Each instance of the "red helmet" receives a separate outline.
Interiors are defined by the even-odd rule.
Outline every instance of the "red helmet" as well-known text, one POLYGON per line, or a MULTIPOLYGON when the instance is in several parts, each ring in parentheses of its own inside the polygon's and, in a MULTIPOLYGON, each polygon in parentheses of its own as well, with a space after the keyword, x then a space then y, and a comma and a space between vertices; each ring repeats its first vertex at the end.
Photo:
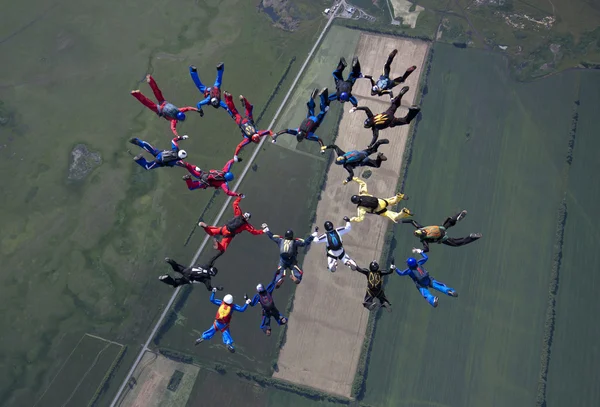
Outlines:
POLYGON ((258 143, 260 140, 260 136, 257 134, 253 134, 251 138, 253 142, 258 143))

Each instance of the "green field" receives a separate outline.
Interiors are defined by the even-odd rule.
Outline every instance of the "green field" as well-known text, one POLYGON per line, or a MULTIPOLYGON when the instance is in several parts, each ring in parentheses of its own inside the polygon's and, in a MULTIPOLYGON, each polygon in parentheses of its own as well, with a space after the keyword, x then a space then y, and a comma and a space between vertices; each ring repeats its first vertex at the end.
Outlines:
MULTIPOLYGON (((437 224, 460 209, 470 210, 466 219, 450 231, 451 237, 481 231, 484 238, 466 247, 432 246, 427 267, 433 276, 455 288, 460 298, 441 297, 439 309, 432 309, 419 294, 410 279, 392 276, 385 291, 396 309, 392 315, 384 314, 377 323, 366 383, 365 402, 379 406, 450 405, 455 406, 523 406, 535 403, 558 207, 563 193, 563 184, 559 181, 564 171, 573 103, 577 97, 576 74, 565 74, 527 84, 519 84, 511 80, 502 57, 484 51, 458 49, 438 43, 434 48, 433 63, 422 108, 423 116, 418 126, 405 192, 410 195, 417 220, 425 224, 437 224)), ((395 227, 396 246, 394 255, 399 265, 411 254, 410 248, 418 245, 408 224, 395 227)))
POLYGON ((578 123, 573 160, 569 175, 567 187, 567 219, 564 238, 562 266, 560 272, 556 311, 556 323, 551 351, 547 396, 548 405, 556 405, 591 406, 600 404, 600 393, 593 383, 600 357, 597 344, 600 337, 600 329, 595 321, 600 310, 600 306, 594 299, 600 286, 600 277, 597 272, 600 261, 600 254, 597 249, 597 241, 600 225, 597 217, 598 203, 600 199, 600 191, 593 179, 600 169, 600 162, 597 155, 599 144, 597 133, 599 123, 598 110, 600 103, 600 75, 595 72, 580 73, 581 88, 578 123))
MULTIPOLYGON (((11 327, 1 338, 0 398, 8 405, 33 405, 85 331, 138 348, 171 292, 155 280, 163 271, 165 254, 188 262, 197 248, 183 243, 213 193, 187 190, 180 178, 184 171, 170 168, 147 173, 133 163, 127 151, 139 152, 126 142, 132 136, 142 137, 160 148, 168 147, 171 138, 168 123, 147 110, 127 93, 139 87, 147 96, 152 93, 143 80, 145 73, 152 72, 167 98, 178 105, 193 105, 201 98, 188 76, 187 65, 195 63, 204 81, 213 82, 216 62, 225 61, 224 89, 250 97, 258 114, 292 58, 303 59, 325 22, 317 11, 303 16, 299 29, 291 34, 272 27, 266 15, 257 13, 254 3, 238 0, 196 2, 189 1, 152 4, 138 2, 85 4, 73 1, 50 4, 30 0, 6 7, 0 34, 0 46, 5 57, 0 69, 0 170, 5 175, 0 182, 2 234, 0 248, 4 270, 15 270, 2 275, 2 326, 11 327), (102 163, 81 180, 68 179, 72 148, 80 143, 100 155, 102 163)), ((183 144, 190 155, 188 160, 205 168, 221 168, 240 139, 239 132, 225 113, 207 109, 204 119, 190 113, 179 133, 191 135, 183 144)), ((118 376, 123 375, 136 352, 128 352, 118 376)), ((301 64, 294 64, 282 89, 288 87, 301 64)), ((272 103, 282 100, 279 94, 272 103)))
MULTIPOLYGON (((318 143, 306 141, 298 144, 294 136, 282 135, 275 146, 267 143, 256 159, 256 172, 250 172, 239 189, 249 196, 242 201, 241 209, 252 213, 252 222, 256 227, 266 221, 275 233, 282 233, 291 228, 298 234, 306 235, 314 213, 327 164, 326 156, 320 155, 318 143)), ((191 355, 211 368, 216 362, 270 375, 277 356, 277 335, 267 338, 260 329, 260 308, 248 309, 245 315, 235 315, 231 330, 237 349, 236 355, 231 355, 222 344, 219 334, 211 341, 194 348, 194 340, 205 330, 209 328, 214 319, 216 307, 209 302, 209 293, 201 286, 195 286, 182 307, 167 332, 163 331, 157 341, 159 346, 177 350, 191 355)), ((278 247, 266 237, 243 234, 235 238, 226 255, 217 261, 220 272, 212 284, 222 285, 237 298, 237 303, 243 303, 243 293, 254 294, 257 283, 269 284, 278 265, 278 247)), ((333 27, 311 62, 274 127, 276 129, 297 127, 306 115, 306 102, 312 89, 332 85, 331 72, 340 55, 351 56, 361 33, 339 27, 333 27)), ((336 102, 331 108, 317 134, 327 142, 332 142, 341 108, 336 102)), ((290 280, 276 292, 276 301, 281 312, 285 309, 293 292, 293 285, 290 280)), ((192 238, 189 245, 198 247, 205 235, 198 232, 192 238)), ((207 259, 212 255, 212 249, 208 247, 200 258, 207 259)), ((228 210, 220 223, 230 218, 232 211, 228 210)), ((312 270, 305 270, 308 279, 312 270)), ((274 327, 274 334, 280 331, 274 327)))
POLYGON ((58 374, 52 379, 51 383, 34 405, 39 406, 48 406, 61 405, 74 407, 87 405, 90 401, 102 380, 122 349, 121 345, 99 339, 88 335, 84 335, 69 355, 67 359, 60 368, 58 374))

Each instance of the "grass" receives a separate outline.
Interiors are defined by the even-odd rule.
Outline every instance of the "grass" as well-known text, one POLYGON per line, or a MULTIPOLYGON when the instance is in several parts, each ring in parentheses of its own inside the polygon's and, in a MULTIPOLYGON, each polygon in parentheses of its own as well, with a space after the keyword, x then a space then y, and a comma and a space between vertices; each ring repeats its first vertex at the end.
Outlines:
MULTIPOLYGON (((2 191, 0 219, 3 225, 0 250, 5 270, 18 270, 18 274, 2 275, 3 326, 11 326, 11 332, 1 336, 0 344, 6 351, 0 370, 0 396, 7 405, 31 405, 40 395, 83 332, 90 332, 137 347, 168 297, 170 291, 155 281, 165 255, 187 261, 196 248, 182 245, 212 193, 187 190, 180 179, 182 170, 168 168, 146 173, 132 162, 126 150, 138 151, 126 142, 130 136, 139 136, 160 147, 167 147, 171 138, 167 122, 158 118, 134 100, 127 92, 138 87, 146 94, 152 95, 142 77, 151 71, 168 99, 179 105, 193 105, 201 98, 188 76, 187 65, 196 63, 202 78, 209 82, 214 80, 216 62, 225 61, 224 89, 249 96, 259 110, 292 57, 305 55, 325 20, 318 18, 302 22, 298 31, 290 34, 271 27, 267 17, 256 12, 254 5, 240 0, 164 3, 159 7, 141 2, 84 4, 70 0, 47 8, 40 2, 17 3, 6 16, 11 21, 0 28, 0 45, 7 61, 0 68, 0 112, 2 131, 0 170, 5 175, 0 182, 2 191), (102 164, 80 182, 67 180, 71 148, 81 143, 102 156, 102 164)), ((190 114, 179 132, 191 135, 184 145, 191 161, 205 168, 221 168, 239 141, 239 132, 225 113, 210 109, 202 119, 190 114)), ((126 368, 136 352, 130 352, 122 365, 126 368)))
MULTIPOLYGON (((252 212, 252 223, 257 227, 265 221, 276 234, 292 228, 298 236, 307 236, 327 162, 318 152, 318 143, 306 141, 299 144, 293 136, 282 135, 278 140, 277 145, 267 144, 257 157, 256 172, 251 172, 240 188, 249 196, 242 201, 242 210, 252 212)), ((219 335, 198 347, 193 346, 194 339, 212 323, 216 308, 208 302, 209 293, 198 285, 187 299, 174 324, 160 339, 159 346, 177 350, 197 356, 200 363, 210 366, 217 362, 270 375, 278 350, 275 345, 277 335, 267 339, 260 329, 260 309, 249 309, 245 315, 236 315, 232 327, 232 335, 236 341, 237 353, 232 357, 222 345, 219 335), (207 308, 200 315, 197 310, 207 308)), ((213 283, 222 285, 241 302, 243 293, 254 294, 254 288, 260 282, 267 284, 273 278, 278 262, 278 248, 265 236, 254 236, 243 234, 236 238, 224 256, 218 262, 220 273, 213 283)), ((344 55, 349 58, 356 46, 360 33, 340 27, 333 27, 307 69, 274 127, 276 130, 297 127, 306 115, 306 102, 312 89, 326 86, 333 87, 331 73, 339 56, 344 55)), ((332 141, 341 106, 334 102, 317 134, 327 142, 332 141)), ((284 310, 293 292, 293 286, 288 281, 276 294, 276 301, 280 310, 284 310)), ((204 237, 203 233, 197 233, 189 244, 197 246, 204 237)), ((211 257, 212 249, 208 247, 200 259, 211 257)), ((220 223, 225 222, 232 214, 228 211, 220 223)), ((309 276, 310 270, 305 270, 309 276)))
POLYGON ((600 191, 590 180, 590 174, 596 174, 600 167, 595 152, 599 149, 596 134, 598 123, 597 107, 600 102, 600 96, 597 91, 600 77, 596 72, 584 72, 579 74, 581 82, 580 104, 577 110, 579 114, 573 161, 569 174, 566 194, 568 211, 563 248, 563 255, 556 306, 556 322, 550 358, 547 395, 548 405, 596 405, 600 403, 600 394, 590 380, 594 377, 600 357, 596 345, 600 336, 600 331, 597 324, 591 323, 600 310, 595 299, 600 283, 597 270, 600 259, 596 246, 599 225, 596 215, 600 191))
MULTIPOLYGON (((423 115, 416 137, 405 190, 410 196, 417 220, 426 224, 436 224, 461 209, 469 209, 468 217, 449 232, 452 237, 482 231, 484 238, 461 249, 433 245, 427 267, 434 277, 455 288, 461 296, 457 299, 441 296, 439 308, 433 310, 420 296, 408 278, 389 278, 386 292, 396 311, 391 315, 384 315, 377 324, 367 376, 365 402, 380 406, 406 406, 435 404, 469 406, 496 405, 531 405, 535 402, 549 278, 556 225, 556 210, 562 198, 562 184, 556 181, 563 173, 572 112, 571 107, 577 95, 575 75, 561 75, 528 84, 518 84, 509 77, 504 59, 491 53, 474 50, 458 50, 450 45, 436 44, 426 97, 422 103, 423 115)), ((407 224, 395 227, 397 264, 403 264, 411 248, 418 245, 407 224)))

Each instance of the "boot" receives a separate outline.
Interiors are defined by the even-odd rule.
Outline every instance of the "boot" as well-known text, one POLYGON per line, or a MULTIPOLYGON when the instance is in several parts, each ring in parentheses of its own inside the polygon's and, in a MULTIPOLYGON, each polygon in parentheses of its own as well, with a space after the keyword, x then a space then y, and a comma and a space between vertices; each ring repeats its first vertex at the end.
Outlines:
POLYGON ((482 234, 480 233, 472 233, 468 236, 473 239, 478 239, 482 237, 482 234))
POLYGON ((203 342, 205 340, 202 337, 198 338, 195 342, 195 346, 196 346, 203 342))
POLYGON ((189 67, 191 71, 196 72, 197 72, 197 67, 193 65, 189 65, 191 66, 189 67))
POLYGON ((216 67, 217 70, 221 70, 224 69, 224 63, 222 62, 220 62, 216 67))
POLYGON ((397 55, 398 51, 399 50, 395 49, 389 54, 389 58, 393 58, 392 59, 397 55))
POLYGON ((317 95, 319 91, 316 87, 312 92, 311 95, 310 99, 313 100, 314 100, 314 99, 317 95))
POLYGON ((400 91, 399 95, 397 96, 401 97, 406 94, 409 90, 410 89, 409 86, 404 86, 400 91))
POLYGON ((452 290, 450 290, 449 292, 448 290, 448 295, 452 297, 456 297, 454 298, 458 297, 458 293, 456 291, 452 290))
POLYGON ((143 154, 139 154, 133 158, 135 160, 133 161, 138 161, 142 159, 143 158, 143 154))
POLYGON ((346 61, 344 57, 341 57, 338 65, 338 69, 342 70, 347 67, 347 65, 346 61))
POLYGON ((138 139, 136 138, 131 138, 130 140, 129 138, 129 143, 133 144, 134 145, 138 145, 137 142, 138 139))
POLYGON ((387 157, 382 153, 380 153, 382 152, 378 153, 377 158, 378 161, 387 161, 387 157))
POLYGON ((458 222, 462 220, 466 216, 467 212, 466 210, 462 210, 458 215, 456 221, 458 222))

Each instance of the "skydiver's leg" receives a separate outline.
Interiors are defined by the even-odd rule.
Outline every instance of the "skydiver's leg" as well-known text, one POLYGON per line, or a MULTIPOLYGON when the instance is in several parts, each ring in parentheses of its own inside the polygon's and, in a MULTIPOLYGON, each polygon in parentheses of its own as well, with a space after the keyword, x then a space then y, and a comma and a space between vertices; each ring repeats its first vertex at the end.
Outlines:
POLYGON ((335 80, 336 86, 337 86, 338 81, 343 81, 343 71, 347 65, 345 60, 346 59, 342 57, 339 62, 338 65, 332 74, 335 80))
POLYGON ((212 338, 215 335, 216 331, 214 324, 200 336, 204 340, 208 340, 212 338))
POLYGON ((328 269, 332 272, 335 272, 337 269, 337 259, 329 256, 327 256, 328 265, 328 269))
POLYGON ((271 336, 271 329, 270 325, 271 317, 270 313, 269 313, 264 310, 263 309, 263 313, 261 321, 261 325, 260 327, 267 336, 271 336))
POLYGON ((253 121, 253 106, 245 97, 241 96, 240 97, 242 98, 242 102, 244 106, 245 110, 245 115, 248 120, 253 121))
POLYGON ((429 291, 427 287, 423 286, 417 284, 416 286, 418 290, 419 290, 421 294, 427 301, 431 306, 436 307, 437 305, 437 297, 433 296, 429 291))
POLYGON ((397 49, 394 49, 389 55, 385 65, 384 68, 384 76, 389 77, 391 68, 391 63, 392 65, 393 60, 397 53, 398 52, 397 49))
POLYGON ((419 113, 421 108, 417 107, 411 107, 408 112, 407 115, 401 118, 394 118, 390 126, 391 127, 392 127, 409 124, 419 113))
POLYGON ((401 104, 401 100, 403 95, 403 93, 399 93, 401 94, 395 96, 390 102, 390 107, 386 110, 385 114, 386 114, 390 116, 394 116, 398 108, 401 104))
POLYGON ((363 306, 369 310, 370 311, 376 308, 376 304, 374 300, 374 298, 371 294, 369 290, 367 290, 363 301, 363 306))
POLYGON ((367 155, 370 155, 376 152, 381 145, 389 144, 389 140, 387 139, 382 139, 371 143, 371 145, 365 150, 367 153, 367 155))
POLYGON ((204 231, 210 236, 222 235, 222 227, 214 226, 203 226, 204 231))
POLYGON ((216 79, 214 85, 214 87, 220 88, 222 83, 223 76, 224 70, 224 65, 225 64, 221 63, 217 65, 217 74, 216 79))
POLYGON ((402 208, 400 212, 397 212, 388 210, 385 212, 381 214, 381 216, 385 216, 391 220, 395 223, 402 219, 412 216, 409 209, 407 208, 402 208))
POLYGON ((243 140, 238 144, 234 153, 234 156, 238 156, 242 148, 251 142, 251 139, 245 136, 243 136, 243 140))
POLYGON ((408 77, 409 77, 411 73, 415 71, 417 67, 413 65, 414 66, 409 67, 402 76, 398 77, 393 80, 394 86, 405 82, 408 77))
POLYGON ((165 258, 165 261, 172 267, 173 271, 180 273, 186 268, 185 266, 178 263, 174 260, 169 258, 165 258))
POLYGON ((315 115, 315 110, 314 112, 315 106, 316 106, 313 98, 311 97, 307 103, 307 107, 308 111, 307 118, 315 115))
POLYGON ((145 141, 141 140, 137 138, 132 138, 131 140, 130 138, 130 143, 136 145, 140 147, 155 157, 161 152, 152 146, 152 145, 145 141))
POLYGON ((376 160, 370 159, 367 160, 362 162, 362 166, 374 167, 375 168, 380 168, 382 161, 383 161, 381 157, 378 156, 378 158, 376 160))
POLYGON ((337 145, 333 144, 327 146, 326 149, 334 149, 338 157, 342 156, 346 153, 344 151, 340 149, 337 145))
POLYGON ((453 238, 451 237, 444 241, 442 243, 448 246, 454 247, 458 247, 466 245, 475 241, 482 237, 481 234, 477 234, 473 233, 466 237, 457 238, 453 238))
POLYGON ((344 255, 342 259, 341 260, 344 264, 354 270, 355 269, 357 265, 355 261, 347 255, 348 254, 344 252, 344 255))
POLYGON ((222 336, 223 342, 227 347, 230 351, 234 351, 234 343, 233 338, 232 338, 228 327, 226 330, 222 331, 222 336))
POLYGON ((276 272, 275 273, 273 281, 276 281, 276 288, 279 288, 284 282, 284 275, 285 267, 280 264, 278 267, 276 272))
POLYGON ((444 228, 448 229, 454 226, 461 220, 466 216, 467 212, 466 210, 463 210, 458 213, 450 217, 446 218, 446 219, 443 224, 444 228))
POLYGON ((242 123, 242 118, 237 109, 233 101, 232 95, 228 92, 224 92, 224 97, 225 103, 227 107, 232 113, 233 117, 235 121, 238 126, 242 123))
POLYGON ((443 283, 438 281, 433 278, 431 278, 431 287, 438 291, 439 291, 449 296, 456 297, 458 296, 456 292, 453 288, 449 287, 443 283))
POLYGON ((329 111, 328 110, 330 100, 328 90, 328 88, 323 88, 319 94, 320 102, 320 109, 321 113, 329 111))
POLYGON ((145 106, 157 114, 159 114, 158 108, 156 103, 151 100, 144 95, 138 90, 135 90, 131 92, 132 96, 134 97, 145 106))
POLYGON ((382 306, 386 306, 384 305, 387 304, 391 306, 391 304, 385 295, 385 293, 383 289, 381 289, 378 294, 377 297, 382 305, 382 306))
POLYGON ((287 322, 287 318, 281 315, 279 310, 275 307, 270 311, 270 316, 274 318, 278 325, 285 325, 287 322))
POLYGON ((386 199, 384 200, 388 203, 388 207, 391 206, 395 205, 404 199, 405 195, 401 193, 399 193, 394 196, 386 199))
POLYGON ((233 236, 226 236, 228 237, 223 237, 219 243, 218 244, 218 250, 225 252, 227 248, 231 242, 233 238, 233 236))
POLYGON ((361 74, 361 68, 360 63, 358 57, 354 57, 352 63, 352 70, 349 75, 347 80, 351 82, 353 84, 355 83, 356 79, 360 78, 361 74))
POLYGON ((164 276, 159 277, 159 280, 165 284, 169 285, 173 287, 177 287, 179 285, 174 278, 168 275, 164 275, 164 276))
POLYGON ((201 181, 195 180, 190 179, 192 178, 185 178, 185 181, 187 186, 189 190, 201 189, 205 189, 209 186, 207 184, 201 181))
POLYGON ((157 100, 159 105, 163 103, 165 100, 163 96, 161 91, 157 85, 155 81, 151 75, 147 75, 146 79, 154 94, 157 100))
POLYGON ((139 155, 134 158, 135 162, 147 170, 152 170, 152 169, 160 167, 160 164, 156 161, 154 161, 148 162, 143 156, 139 155))
POLYGON ((291 272, 290 276, 292 280, 293 280, 295 284, 300 284, 302 280, 303 276, 303 271, 297 266, 299 265, 295 265, 291 268, 291 272))
POLYGON ((204 94, 206 87, 201 81, 198 75, 196 67, 192 65, 192 66, 189 67, 190 74, 193 81, 195 85, 202 94, 204 94))

